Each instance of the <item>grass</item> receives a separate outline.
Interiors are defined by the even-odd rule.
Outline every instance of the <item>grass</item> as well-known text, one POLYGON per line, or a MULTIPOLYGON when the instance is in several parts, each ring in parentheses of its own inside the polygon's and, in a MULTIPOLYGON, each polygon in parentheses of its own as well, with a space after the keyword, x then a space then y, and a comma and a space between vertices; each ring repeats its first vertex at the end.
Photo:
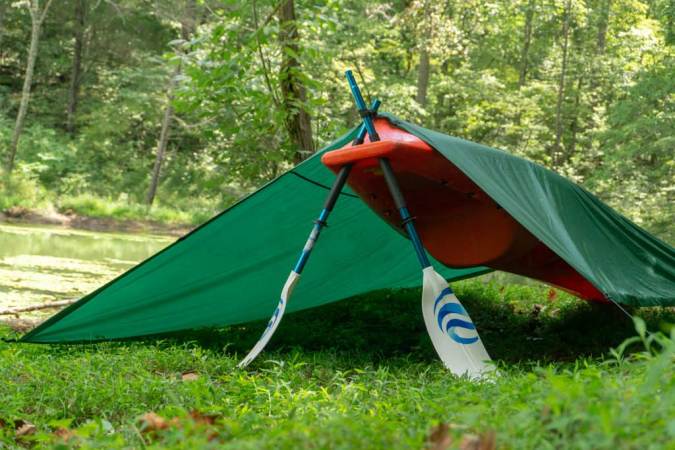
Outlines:
POLYGON ((539 286, 505 286, 474 280, 456 283, 456 291, 469 309, 492 356, 499 362, 500 377, 482 384, 451 376, 437 361, 418 312, 419 290, 381 291, 286 317, 264 356, 248 370, 236 369, 236 363, 258 336, 263 324, 208 330, 148 341, 75 346, 47 346, 0 343, 0 443, 0 447, 81 448, 413 448, 425 448, 430 429, 437 429, 432 443, 441 448, 466 448, 471 435, 482 436, 485 444, 493 432, 497 449, 675 449, 675 347, 672 330, 675 317, 673 309, 643 309, 637 328, 613 307, 594 306, 539 286), (17 437, 17 430, 31 429, 25 422, 33 423, 37 431, 17 437))
POLYGON ((229 199, 223 204, 215 200, 197 197, 181 198, 158 198, 152 207, 131 200, 126 196, 115 198, 106 197, 89 194, 80 194, 76 195, 68 194, 56 195, 46 190, 35 181, 20 174, 12 177, 11 183, 0 176, 0 212, 16 209, 42 212, 57 211, 63 213, 73 213, 79 216, 124 221, 149 221, 161 224, 195 226, 204 222, 224 208, 224 204, 230 204, 234 199, 229 199))
POLYGON ((170 225, 199 225, 217 213, 214 209, 194 201, 185 203, 181 209, 174 206, 154 205, 150 208, 146 205, 90 195, 79 195, 77 196, 67 196, 57 199, 57 210, 72 212, 81 216, 101 218, 110 218, 118 220, 147 220, 170 225))

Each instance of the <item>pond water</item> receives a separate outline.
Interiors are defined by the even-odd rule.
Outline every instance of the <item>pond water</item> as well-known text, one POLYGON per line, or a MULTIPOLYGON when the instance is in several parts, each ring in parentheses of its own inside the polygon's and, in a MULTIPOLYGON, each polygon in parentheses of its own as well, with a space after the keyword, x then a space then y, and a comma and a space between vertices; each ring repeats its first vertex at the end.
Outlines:
MULTIPOLYGON (((93 232, 43 226, 10 225, 0 223, 0 310, 60 300, 77 299, 99 287, 176 240, 172 237, 134 234, 93 232)), ((506 273, 496 272, 482 276, 486 279, 492 279, 501 284, 540 284, 531 280, 506 273)), ((28 314, 42 318, 54 313, 54 309, 28 314)))
POLYGON ((78 298, 91 291, 170 244, 175 238, 160 236, 92 232, 53 227, 0 224, 0 310, 13 307, 26 306, 38 303, 78 298))

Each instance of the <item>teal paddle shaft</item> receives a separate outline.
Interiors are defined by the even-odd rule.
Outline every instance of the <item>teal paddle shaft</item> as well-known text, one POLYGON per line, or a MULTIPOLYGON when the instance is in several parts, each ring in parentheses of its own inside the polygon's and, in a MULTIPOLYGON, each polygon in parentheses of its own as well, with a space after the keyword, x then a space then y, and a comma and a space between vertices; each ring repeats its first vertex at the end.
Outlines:
POLYGON ((380 166, 383 171, 386 182, 395 204, 398 210, 405 228, 409 237, 412 242, 421 266, 423 269, 431 266, 428 257, 414 225, 414 219, 410 214, 399 186, 390 164, 389 160, 382 157, 379 161, 380 166))
MULTIPOLYGON (((294 286, 297 283, 323 227, 327 225, 327 220, 337 201, 352 168, 350 163, 341 168, 328 194, 321 212, 312 229, 304 247, 282 290, 277 307, 257 343, 238 365, 240 367, 245 367, 253 361, 263 350, 273 335, 283 316, 294 286)), ((362 144, 366 134, 365 122, 358 132, 354 144, 362 144)), ((372 110, 377 110, 380 104, 379 100, 375 100, 372 105, 372 110)))
MULTIPOLYGON (((342 190, 352 168, 351 163, 341 168, 330 190, 325 202, 324 207, 315 223, 311 233, 294 269, 297 274, 301 274, 304 267, 309 257, 315 242, 318 238, 321 230, 326 224, 327 219, 333 208, 342 190)), ((363 124, 360 128, 354 141, 355 146, 364 142, 366 132, 365 119, 363 124)), ((372 103, 372 110, 376 112, 381 103, 377 98, 372 103)))
MULTIPOLYGON (((380 167, 383 171, 387 185, 398 210, 407 233, 412 242, 421 266, 425 268, 431 265, 420 238, 414 226, 414 219, 410 214, 389 161, 385 158, 379 158, 380 167)), ((372 119, 373 113, 367 109, 359 88, 351 70, 347 70, 345 74, 357 107, 363 119, 364 127, 370 137, 371 142, 379 141, 379 136, 376 131, 372 119)))
POLYGON ((347 79, 358 110, 363 119, 364 126, 370 138, 371 142, 378 141, 380 140, 372 120, 374 113, 372 110, 368 110, 360 90, 351 70, 347 70, 345 73, 347 79))
MULTIPOLYGON (((414 247, 422 269, 423 282, 422 291, 422 312, 426 328, 433 345, 445 366, 457 375, 468 375, 472 378, 479 378, 491 370, 491 366, 487 363, 490 359, 467 312, 453 293, 446 280, 437 273, 432 266, 415 227, 390 162, 387 158, 379 158, 379 164, 383 172, 386 183, 396 207, 399 211, 403 225, 414 247)), ((352 74, 349 70, 346 74, 356 103, 371 141, 378 141, 379 137, 373 123, 373 113, 365 109, 365 105, 359 89, 352 74)))

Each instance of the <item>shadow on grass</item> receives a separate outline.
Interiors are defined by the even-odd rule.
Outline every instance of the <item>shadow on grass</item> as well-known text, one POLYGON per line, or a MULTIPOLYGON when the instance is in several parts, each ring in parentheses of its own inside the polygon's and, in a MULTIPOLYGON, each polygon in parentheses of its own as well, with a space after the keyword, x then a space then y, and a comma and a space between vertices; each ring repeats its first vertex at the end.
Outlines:
MULTIPOLYGON (((596 304, 578 300, 566 294, 545 287, 513 285, 502 287, 494 283, 472 280, 455 284, 457 295, 470 313, 492 358, 507 362, 548 361, 569 361, 581 356, 601 355, 636 333, 632 321, 613 304, 596 304)), ((282 354, 298 350, 306 352, 331 351, 375 361, 401 356, 420 361, 436 361, 437 357, 426 332, 420 308, 420 289, 404 289, 379 291, 309 310, 287 314, 278 328, 266 351, 282 354)), ((265 321, 225 329, 197 331, 170 336, 167 343, 191 341, 205 347, 220 349, 226 346, 228 353, 236 353, 242 358, 255 343, 266 325, 265 321)), ((642 308, 630 311, 646 320, 649 330, 658 330, 675 323, 675 310, 671 308, 642 308)))

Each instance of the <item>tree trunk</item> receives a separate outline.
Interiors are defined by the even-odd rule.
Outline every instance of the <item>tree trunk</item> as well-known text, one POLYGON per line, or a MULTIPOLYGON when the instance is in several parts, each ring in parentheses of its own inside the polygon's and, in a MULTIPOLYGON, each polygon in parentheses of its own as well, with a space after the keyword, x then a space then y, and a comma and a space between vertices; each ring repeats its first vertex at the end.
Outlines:
POLYGON ((568 0, 565 6, 564 18, 562 34, 562 53, 561 70, 559 78, 556 111, 556 134, 555 143, 551 151, 551 163, 553 167, 557 166, 562 152, 561 146, 562 142, 563 127, 562 120, 562 106, 564 98, 564 89, 568 58, 569 26, 571 11, 571 2, 568 0))
POLYGON ((49 8, 52 0, 47 0, 44 8, 40 11, 39 0, 31 0, 29 7, 31 19, 31 39, 20 104, 10 145, 6 166, 6 175, 10 176, 14 166, 19 141, 24 124, 30 98, 31 87, 35 64, 38 52, 38 47, 42 24, 49 8))
POLYGON ((75 16, 74 39, 74 49, 71 70, 71 75, 66 116, 66 130, 72 136, 75 130, 75 120, 78 103, 82 72, 82 59, 84 39, 86 4, 86 0, 75 0, 75 16))
POLYGON ((583 74, 580 74, 577 83, 574 102, 574 116, 570 127, 571 131, 571 138, 570 143, 569 150, 564 156, 562 163, 569 161, 569 159, 573 157, 576 152, 577 138, 579 130, 579 122, 578 118, 583 84, 583 74))
POLYGON ((523 32, 523 46, 521 51, 520 66, 518 86, 520 88, 525 85, 527 76, 529 57, 529 51, 531 43, 532 28, 534 13, 534 0, 529 0, 527 6, 525 17, 525 22, 523 32))
POLYGON ((418 74, 416 100, 419 104, 424 106, 427 101, 427 94, 430 75, 430 57, 428 49, 431 38, 432 29, 431 26, 430 9, 429 0, 424 1, 423 18, 423 32, 422 41, 420 47, 420 57, 418 70, 418 74))
POLYGON ((299 38, 294 5, 294 0, 286 0, 282 5, 278 13, 280 27, 279 38, 282 50, 282 60, 279 74, 282 99, 282 107, 284 111, 287 131, 291 140, 297 149, 293 160, 298 163, 314 152, 314 146, 312 134, 311 119, 305 108, 306 98, 306 90, 300 74, 301 67, 298 59, 299 51, 299 38))
POLYGON ((3 1, 1 2, 0 3, 0 42, 1 44, 4 32, 4 22, 6 15, 7 9, 9 5, 10 1, 3 1))
POLYGON ((430 75, 430 67, 429 54, 426 48, 421 50, 418 74, 417 87, 416 101, 421 105, 425 105, 427 100, 427 94, 428 86, 430 75))
POLYGON ((168 143, 170 128, 174 112, 172 104, 178 77, 181 71, 181 66, 179 65, 172 74, 169 84, 167 94, 167 103, 164 112, 159 139, 157 144, 156 157, 152 172, 150 186, 146 198, 146 203, 149 207, 153 204, 156 194, 161 174, 161 170, 164 160, 168 143))
MULTIPOLYGON (((161 175, 161 171, 165 158, 169 137, 171 125, 174 117, 174 110, 172 104, 179 77, 182 71, 182 63, 179 63, 171 74, 167 90, 167 101, 164 112, 159 139, 157 145, 156 156, 152 171, 150 185, 146 197, 146 205, 151 206, 155 199, 161 175)), ((195 0, 191 0, 185 3, 185 8, 180 18, 181 28, 181 36, 183 40, 188 41, 193 34, 197 26, 197 5, 195 0)))
POLYGON ((604 53, 606 46, 606 39, 608 28, 610 11, 611 7, 611 0, 605 0, 603 3, 603 7, 600 13, 600 17, 598 25, 597 37, 596 42, 596 54, 600 55, 604 53))
MULTIPOLYGON (((608 70, 607 63, 604 57, 606 46, 606 38, 608 30, 611 5, 612 0, 603 0, 597 24, 597 30, 595 50, 595 56, 593 60, 595 67, 593 68, 595 75, 590 77, 588 89, 590 96, 590 108, 595 112, 602 101, 605 93, 603 89, 599 89, 601 82, 608 70)), ((593 129, 596 125, 595 114, 590 114, 587 126, 593 129)))

